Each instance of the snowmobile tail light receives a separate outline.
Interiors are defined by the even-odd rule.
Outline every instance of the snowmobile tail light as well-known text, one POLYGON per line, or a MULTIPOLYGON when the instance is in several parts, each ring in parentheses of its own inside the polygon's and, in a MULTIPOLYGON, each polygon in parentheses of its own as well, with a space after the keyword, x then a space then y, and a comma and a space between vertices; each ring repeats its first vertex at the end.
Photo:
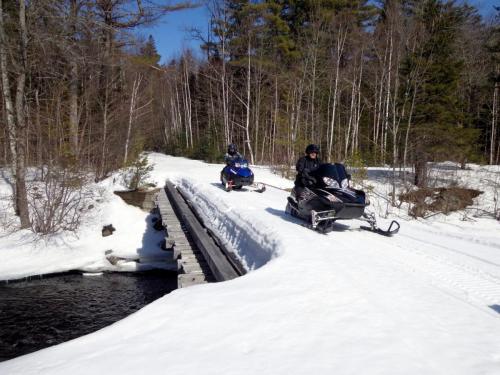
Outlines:
POLYGON ((323 177, 323 181, 327 187, 334 188, 339 188, 339 185, 337 181, 332 178, 328 177, 323 177))
POLYGON ((348 179, 343 179, 341 183, 341 188, 343 188, 344 189, 349 187, 349 183, 348 179))

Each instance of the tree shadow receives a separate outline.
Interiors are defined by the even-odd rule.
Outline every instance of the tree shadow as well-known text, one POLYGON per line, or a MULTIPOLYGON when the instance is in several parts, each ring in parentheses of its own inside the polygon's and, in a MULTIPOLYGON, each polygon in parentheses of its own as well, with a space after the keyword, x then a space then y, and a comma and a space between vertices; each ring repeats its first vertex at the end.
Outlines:
POLYGON ((496 305, 490 305, 489 307, 495 311, 496 312, 500 314, 500 305, 494 304, 496 305))
MULTIPOLYGON (((216 187, 222 190, 227 192, 225 188, 220 182, 218 183, 216 183, 212 182, 211 185, 216 187)), ((229 192, 247 192, 252 190, 247 189, 244 187, 237 189, 233 189, 229 192)))
POLYGON ((172 252, 161 249, 166 236, 166 231, 164 228, 160 230, 155 229, 155 223, 161 219, 159 214, 154 209, 145 217, 145 229, 142 238, 141 247, 136 249, 137 256, 123 259, 129 261, 134 261, 137 263, 136 268, 137 271, 147 271, 157 269, 175 270, 171 266, 172 260, 172 252))
POLYGON ((15 191, 15 187, 14 183, 10 174, 7 175, 4 168, 0 169, 0 176, 11 188, 13 193, 15 191))
POLYGON ((160 248, 165 237, 165 230, 156 230, 154 227, 155 222, 160 219, 160 215, 153 211, 148 214, 145 219, 146 225, 145 230, 142 237, 142 247, 137 249, 137 253, 141 256, 153 256, 164 253, 166 252, 160 248))

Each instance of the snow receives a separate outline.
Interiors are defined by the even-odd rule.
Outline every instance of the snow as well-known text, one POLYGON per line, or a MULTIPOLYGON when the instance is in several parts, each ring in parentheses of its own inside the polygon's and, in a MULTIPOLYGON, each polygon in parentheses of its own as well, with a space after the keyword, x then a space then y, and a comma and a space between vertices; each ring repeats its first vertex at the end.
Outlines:
MULTIPOLYGON (((400 234, 390 238, 358 230, 360 222, 340 222, 337 230, 325 236, 302 227, 297 220, 284 214, 287 191, 271 187, 263 194, 222 190, 217 182, 221 166, 151 153, 150 159, 155 165, 152 179, 160 183, 169 177, 196 203, 205 220, 238 255, 250 272, 244 276, 227 282, 201 285, 174 291, 121 321, 92 334, 0 364, 0 374, 83 374, 94 373, 131 374, 155 372, 174 374, 194 373, 217 374, 496 374, 500 373, 500 223, 490 218, 473 217, 462 212, 446 216, 437 215, 428 220, 409 220, 404 209, 390 208, 383 199, 372 196, 373 207, 389 217, 380 221, 383 228, 396 215, 401 223, 400 234)), ((130 256, 156 244, 149 238, 145 241, 147 213, 128 206, 110 192, 114 185, 111 179, 101 184, 103 199, 78 237, 60 235, 48 242, 35 242, 28 232, 20 232, 0 237, 0 276, 4 279, 74 268, 95 272, 105 270, 104 250, 109 249, 124 256, 130 256), (111 222, 118 230, 110 237, 101 237, 100 227, 111 222)), ((500 168, 476 166, 462 174, 453 172, 461 182, 478 177, 494 181, 500 168)), ((280 188, 292 188, 292 182, 278 177, 265 168, 254 168, 257 179, 280 188)), ((477 209, 492 210, 496 187, 480 182, 487 195, 476 198, 477 209)), ((386 194, 389 188, 379 177, 369 180, 376 192, 386 194)))

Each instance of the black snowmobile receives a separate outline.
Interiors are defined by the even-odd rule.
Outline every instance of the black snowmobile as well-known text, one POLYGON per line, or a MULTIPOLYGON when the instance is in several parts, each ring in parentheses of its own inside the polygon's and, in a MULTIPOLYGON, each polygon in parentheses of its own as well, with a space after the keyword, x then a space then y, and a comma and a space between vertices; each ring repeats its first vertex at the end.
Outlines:
POLYGON ((382 235, 391 236, 399 231, 400 226, 398 222, 393 220, 387 230, 378 229, 374 213, 365 213, 365 209, 370 203, 363 191, 354 189, 349 186, 350 177, 343 164, 336 163, 334 164, 321 164, 319 168, 310 174, 316 181, 314 185, 304 189, 303 194, 303 199, 297 200, 294 189, 288 199, 286 212, 307 222, 308 227, 322 233, 327 233, 332 230, 336 220, 345 220, 356 219, 367 222, 369 226, 361 226, 362 229, 368 230, 382 235))

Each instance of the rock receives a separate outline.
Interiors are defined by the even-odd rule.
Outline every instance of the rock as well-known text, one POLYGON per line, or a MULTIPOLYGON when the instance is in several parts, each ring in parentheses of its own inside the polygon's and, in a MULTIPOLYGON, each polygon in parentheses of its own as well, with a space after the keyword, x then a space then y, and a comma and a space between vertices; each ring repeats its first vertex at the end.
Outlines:
POLYGON ((102 236, 104 237, 112 235, 115 230, 117 230, 111 225, 113 224, 111 224, 103 226, 102 231, 102 236))
POLYGON ((171 239, 163 239, 159 244, 161 249, 167 251, 173 250, 173 248, 175 245, 175 241, 171 239))
POLYGON ((116 265, 117 263, 120 259, 121 258, 111 255, 106 257, 109 262, 113 265, 116 265))
POLYGON ((158 221, 154 222, 153 228, 158 231, 161 231, 165 229, 161 220, 156 220, 158 221))

